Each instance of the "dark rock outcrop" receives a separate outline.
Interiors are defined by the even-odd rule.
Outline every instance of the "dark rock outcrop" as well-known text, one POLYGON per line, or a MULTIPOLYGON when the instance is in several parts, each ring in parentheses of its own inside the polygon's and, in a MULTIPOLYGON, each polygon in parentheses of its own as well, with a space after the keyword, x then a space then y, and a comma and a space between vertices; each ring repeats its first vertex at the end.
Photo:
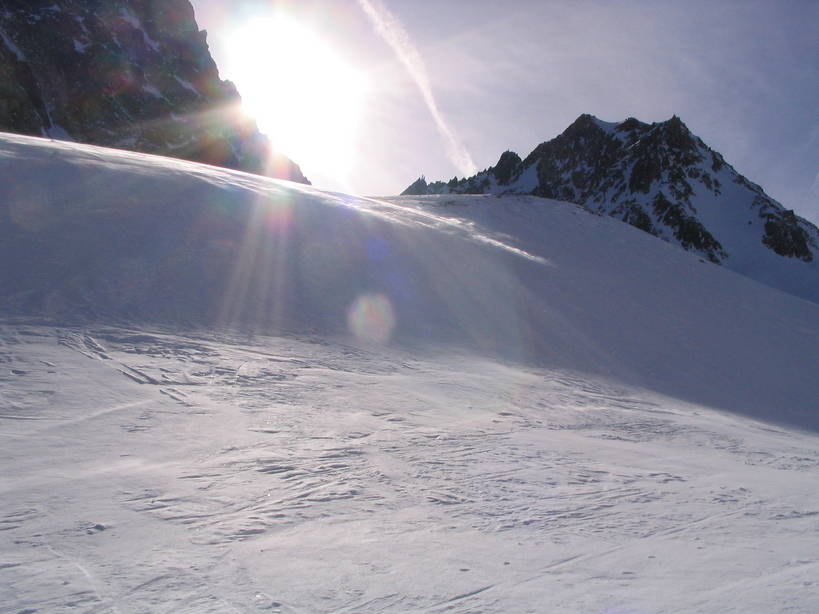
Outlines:
POLYGON ((778 254, 787 257, 797 258, 806 262, 813 262, 813 254, 810 248, 810 235, 801 227, 797 218, 793 211, 787 210, 782 212, 762 214, 765 220, 765 235, 762 241, 778 254))
POLYGON ((0 0, 0 131, 43 136, 176 157, 300 182, 309 183, 295 163, 271 151, 269 140, 239 110, 240 97, 232 83, 220 79, 206 42, 206 33, 198 29, 189 0, 0 0))
POLYGON ((421 176, 407 188, 404 192, 404 194, 411 195, 422 195, 427 194, 428 186, 425 177, 421 176))
POLYGON ((499 184, 503 185, 507 185, 511 179, 515 171, 521 163, 521 158, 514 152, 506 150, 501 156, 497 164, 490 169, 493 174, 496 178, 499 184))

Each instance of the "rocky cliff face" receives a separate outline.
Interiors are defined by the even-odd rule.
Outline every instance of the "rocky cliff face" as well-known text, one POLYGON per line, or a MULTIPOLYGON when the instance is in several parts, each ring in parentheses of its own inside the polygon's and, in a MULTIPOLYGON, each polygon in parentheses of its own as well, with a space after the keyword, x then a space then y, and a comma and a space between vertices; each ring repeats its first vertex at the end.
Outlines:
POLYGON ((298 166, 284 156, 273 153, 267 138, 258 132, 256 124, 239 113, 240 98, 233 84, 221 80, 206 43, 206 34, 198 29, 189 0, 0 0, 0 131, 50 137, 176 157, 307 183, 298 166))
POLYGON ((819 229, 766 195, 762 188, 746 179, 694 134, 676 116, 665 122, 647 124, 631 118, 619 123, 606 123, 590 115, 582 115, 559 136, 538 146, 524 159, 507 150, 495 165, 472 177, 427 183, 423 177, 412 184, 404 194, 476 193, 481 194, 529 194, 577 203, 594 212, 609 215, 738 272, 804 296, 812 296, 819 287, 819 229))

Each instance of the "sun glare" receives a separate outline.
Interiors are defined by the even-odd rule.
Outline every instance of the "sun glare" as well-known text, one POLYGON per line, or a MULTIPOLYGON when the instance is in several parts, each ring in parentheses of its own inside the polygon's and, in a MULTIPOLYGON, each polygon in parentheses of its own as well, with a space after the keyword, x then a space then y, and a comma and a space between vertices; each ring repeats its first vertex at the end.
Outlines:
POLYGON ((367 84, 363 73, 351 67, 328 45, 310 29, 284 15, 253 19, 232 33, 228 49, 230 57, 228 76, 235 82, 241 94, 245 113, 256 119, 261 131, 269 136, 277 149, 297 162, 308 177, 323 176, 342 187, 347 187, 347 175, 355 158, 357 131, 362 117, 367 84))

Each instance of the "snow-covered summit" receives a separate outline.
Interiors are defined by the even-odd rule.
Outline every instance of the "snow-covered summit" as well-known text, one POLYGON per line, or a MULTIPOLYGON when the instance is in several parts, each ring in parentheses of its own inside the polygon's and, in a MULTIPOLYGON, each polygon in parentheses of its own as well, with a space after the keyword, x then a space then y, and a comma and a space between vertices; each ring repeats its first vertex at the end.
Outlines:
POLYGON ((590 115, 582 115, 559 136, 536 147, 525 159, 506 151, 496 165, 472 177, 427 183, 423 178, 410 186, 404 194, 528 194, 580 204, 593 212, 611 216, 744 275, 809 300, 819 301, 819 229, 766 195, 762 188, 744 177, 698 137, 676 116, 664 122, 647 124, 631 118, 619 123, 604 122, 590 115))

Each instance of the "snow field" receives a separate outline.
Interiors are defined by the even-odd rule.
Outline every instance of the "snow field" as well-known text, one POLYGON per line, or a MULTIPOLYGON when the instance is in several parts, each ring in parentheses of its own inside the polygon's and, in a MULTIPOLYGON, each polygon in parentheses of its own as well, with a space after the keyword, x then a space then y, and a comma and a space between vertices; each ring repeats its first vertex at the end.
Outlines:
POLYGON ((525 197, 358 198, 178 161, 4 135, 0 150, 0 614, 43 612, 519 613, 530 612, 815 612, 819 607, 819 506, 818 307, 700 260, 628 226, 563 203, 525 197))
POLYGON ((104 328, 83 331, 7 323, 2 332, 3 428, 0 535, 3 611, 223 612, 228 611, 328 612, 735 611, 810 611, 816 606, 818 439, 572 373, 519 367, 464 355, 432 357, 387 350, 365 350, 301 338, 232 339, 104 328))

